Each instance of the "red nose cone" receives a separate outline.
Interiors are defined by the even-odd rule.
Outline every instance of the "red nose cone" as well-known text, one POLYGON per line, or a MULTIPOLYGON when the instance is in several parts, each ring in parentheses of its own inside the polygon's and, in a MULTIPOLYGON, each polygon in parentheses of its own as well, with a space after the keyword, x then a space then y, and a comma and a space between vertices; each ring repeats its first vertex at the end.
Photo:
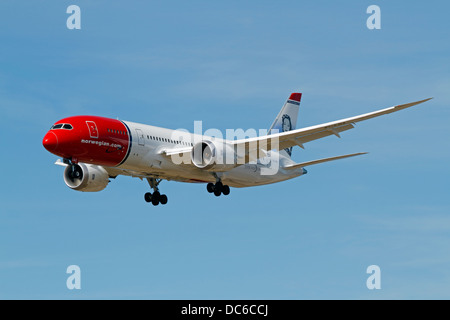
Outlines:
POLYGON ((44 136, 43 141, 43 146, 50 152, 54 152, 57 148, 58 144, 58 140, 56 135, 54 132, 50 131, 44 136))

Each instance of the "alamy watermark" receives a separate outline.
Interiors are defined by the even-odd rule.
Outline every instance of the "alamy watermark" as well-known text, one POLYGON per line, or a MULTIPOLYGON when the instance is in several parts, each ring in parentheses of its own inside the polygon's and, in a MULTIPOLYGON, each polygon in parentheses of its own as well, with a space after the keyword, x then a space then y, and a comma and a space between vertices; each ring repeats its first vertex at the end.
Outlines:
POLYGON ((380 290, 381 288, 381 270, 379 266, 377 265, 372 265, 368 267, 367 268, 366 273, 370 275, 366 281, 366 285, 369 290, 375 290, 373 289, 380 290))
POLYGON ((67 7, 66 13, 71 15, 67 18, 66 25, 69 30, 77 29, 77 30, 81 29, 81 10, 79 6, 75 5, 71 5, 67 7))
MULTIPOLYGON (((66 13, 71 15, 67 18, 66 25, 69 30, 75 30, 73 29, 80 30, 81 28, 81 10, 79 6, 75 5, 71 5, 67 7, 66 13)), ((381 8, 377 5, 370 5, 365 12, 372 15, 366 20, 366 25, 369 30, 377 30, 381 29, 381 8)))
POLYGON ((71 275, 67 278, 66 282, 66 285, 69 290, 81 290, 81 270, 79 266, 77 265, 71 265, 67 267, 66 273, 71 275))
POLYGON ((178 129, 172 132, 171 136, 168 140, 169 143, 175 143, 181 151, 185 147, 185 152, 175 152, 170 154, 172 163, 179 165, 192 163, 198 167, 206 170, 211 169, 217 172, 226 171, 230 169, 247 163, 257 165, 260 169, 261 175, 275 175, 278 171, 280 166, 279 141, 278 130, 256 129, 226 129, 225 137, 221 130, 213 128, 207 130, 203 133, 202 121, 194 121, 194 134, 189 133, 186 129, 178 129))
POLYGON ((369 30, 372 30, 377 29, 377 30, 381 29, 381 10, 379 6, 375 5, 372 5, 367 8, 367 14, 372 14, 368 18, 366 22, 366 25, 369 30))

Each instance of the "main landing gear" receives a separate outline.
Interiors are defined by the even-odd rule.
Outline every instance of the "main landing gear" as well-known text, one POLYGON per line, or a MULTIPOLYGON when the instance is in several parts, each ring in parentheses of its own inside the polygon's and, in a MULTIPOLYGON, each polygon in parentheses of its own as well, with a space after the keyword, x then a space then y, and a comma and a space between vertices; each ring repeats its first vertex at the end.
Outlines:
POLYGON ((222 194, 225 195, 229 195, 230 193, 230 187, 227 185, 223 185, 223 184, 220 180, 214 184, 212 183, 208 183, 207 186, 207 191, 210 193, 214 193, 214 195, 218 197, 219 196, 222 194))
POLYGON ((163 205, 167 204, 168 200, 167 196, 164 194, 160 194, 158 186, 162 179, 151 178, 147 178, 147 180, 150 186, 154 191, 153 194, 149 192, 144 194, 144 198, 146 202, 150 203, 150 202, 155 206, 159 205, 157 204, 161 204, 163 205))

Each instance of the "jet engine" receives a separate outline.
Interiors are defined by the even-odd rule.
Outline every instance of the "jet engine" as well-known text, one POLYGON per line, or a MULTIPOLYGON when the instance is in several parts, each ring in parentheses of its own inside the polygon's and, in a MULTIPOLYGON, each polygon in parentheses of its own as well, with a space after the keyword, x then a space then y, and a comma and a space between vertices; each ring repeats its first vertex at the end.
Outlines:
POLYGON ((191 152, 191 160, 195 166, 201 169, 218 172, 222 171, 226 171, 237 166, 237 157, 233 146, 221 142, 206 140, 204 140, 195 144, 191 152))
POLYGON ((105 189, 109 181, 109 176, 107 172, 103 167, 95 165, 80 163, 76 164, 72 164, 67 166, 64 172, 64 180, 67 186, 74 190, 85 192, 96 192, 105 189))

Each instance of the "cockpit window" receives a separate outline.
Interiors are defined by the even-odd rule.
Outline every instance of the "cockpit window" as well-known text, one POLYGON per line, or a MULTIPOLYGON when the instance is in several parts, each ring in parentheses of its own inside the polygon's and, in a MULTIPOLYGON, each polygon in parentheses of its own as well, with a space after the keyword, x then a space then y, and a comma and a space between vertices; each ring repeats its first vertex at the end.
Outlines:
POLYGON ((72 130, 73 129, 72 125, 68 124, 56 124, 51 127, 51 130, 58 129, 72 130))

